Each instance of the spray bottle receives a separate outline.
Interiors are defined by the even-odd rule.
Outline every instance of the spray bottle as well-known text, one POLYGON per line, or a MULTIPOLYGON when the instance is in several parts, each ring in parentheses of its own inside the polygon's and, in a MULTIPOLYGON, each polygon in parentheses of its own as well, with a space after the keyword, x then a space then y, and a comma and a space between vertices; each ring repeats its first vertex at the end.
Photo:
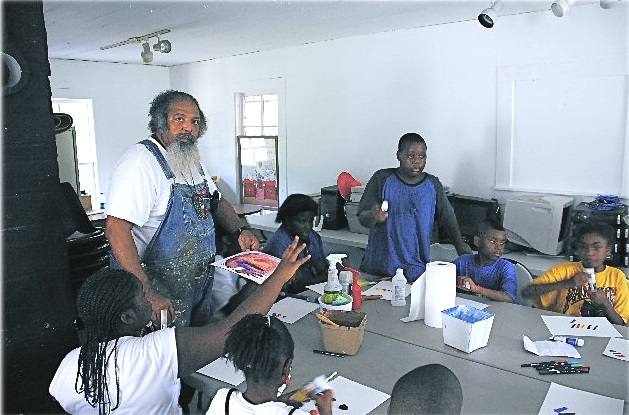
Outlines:
POLYGON ((337 263, 341 263, 342 258, 346 257, 346 254, 330 254, 327 258, 329 265, 328 274, 328 278, 327 282, 324 287, 324 291, 323 302, 327 304, 332 304, 333 302, 338 296, 342 291, 342 287, 339 281, 337 268, 336 267, 337 263))

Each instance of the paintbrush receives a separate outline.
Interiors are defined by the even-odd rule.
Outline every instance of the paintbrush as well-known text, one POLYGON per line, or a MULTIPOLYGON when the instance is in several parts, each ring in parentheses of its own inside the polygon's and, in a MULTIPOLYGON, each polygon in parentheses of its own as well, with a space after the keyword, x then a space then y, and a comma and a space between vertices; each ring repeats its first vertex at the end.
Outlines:
POLYGON ((318 313, 315 313, 315 315, 318 319, 324 323, 331 325, 334 327, 340 327, 339 325, 331 320, 326 316, 318 313))

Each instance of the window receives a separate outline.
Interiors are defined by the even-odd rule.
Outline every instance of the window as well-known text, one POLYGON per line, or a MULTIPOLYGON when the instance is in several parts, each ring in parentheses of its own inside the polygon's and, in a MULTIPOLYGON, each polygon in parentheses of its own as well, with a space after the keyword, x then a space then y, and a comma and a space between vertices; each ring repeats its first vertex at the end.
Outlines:
POLYGON ((241 203, 256 204, 271 207, 278 207, 279 176, 278 157, 278 95, 246 95, 242 94, 240 102, 239 132, 237 136, 241 203))
POLYGON ((72 117, 76 135, 76 145, 79 175, 79 179, 80 191, 88 195, 99 195, 99 190, 96 161, 96 152, 94 128, 92 103, 92 99, 68 99, 52 98, 52 104, 53 112, 58 113, 64 113, 68 114, 72 117))

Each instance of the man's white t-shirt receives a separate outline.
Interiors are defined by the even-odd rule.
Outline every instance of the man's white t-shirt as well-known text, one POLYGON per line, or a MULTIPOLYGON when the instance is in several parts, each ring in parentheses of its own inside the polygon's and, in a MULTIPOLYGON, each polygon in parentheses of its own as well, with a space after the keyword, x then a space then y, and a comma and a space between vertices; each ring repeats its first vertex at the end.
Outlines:
MULTIPOLYGON (((294 408, 282 402, 273 401, 255 405, 247 401, 243 396, 242 392, 238 391, 234 391, 230 396, 229 407, 229 415, 287 415, 294 408)), ((212 401, 206 415, 225 415, 225 402, 229 389, 219 389, 212 401)), ((309 415, 309 412, 297 408, 292 414, 295 415, 309 415)))
MULTIPOLYGON (((167 179, 155 156, 142 144, 135 144, 126 151, 118 162, 112 174, 105 213, 111 216, 133 223, 132 234, 141 259, 147 247, 162 221, 166 212, 171 191, 171 181, 167 179)), ((206 176, 210 195, 216 190, 215 183, 206 176)), ((166 158, 166 151, 156 139, 148 138, 153 141, 166 158)), ((193 178, 195 184, 199 184, 204 179, 199 176, 193 178)), ((177 182, 186 183, 184 179, 176 179, 177 182)), ((208 170, 203 166, 204 172, 208 170)))
MULTIPOLYGON (((167 328, 149 334, 143 337, 123 337, 118 340, 118 351, 117 362, 119 370, 120 396, 120 404, 113 414, 181 414, 182 411, 178 403, 180 388, 178 373, 177 351, 174 328, 167 328)), ((58 401, 65 411, 71 414, 98 414, 98 406, 94 408, 85 399, 84 394, 77 393, 75 389, 80 348, 76 348, 66 355, 56 372, 49 388, 49 393, 58 401)), ((114 355, 112 352, 107 369, 107 378, 112 409, 116 402, 116 380, 114 368, 114 355)), ((107 353, 112 350, 115 341, 110 341, 107 346, 107 353)), ((80 378, 77 383, 81 385, 80 378)))

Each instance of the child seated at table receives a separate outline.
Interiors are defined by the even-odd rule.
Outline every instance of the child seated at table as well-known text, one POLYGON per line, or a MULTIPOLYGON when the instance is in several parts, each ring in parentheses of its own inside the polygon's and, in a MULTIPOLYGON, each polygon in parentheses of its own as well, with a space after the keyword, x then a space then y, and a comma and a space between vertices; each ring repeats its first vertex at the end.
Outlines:
POLYGON ((418 133, 407 133, 400 138, 396 155, 400 167, 377 170, 370 179, 366 186, 359 205, 358 218, 363 226, 370 228, 368 243, 361 267, 361 271, 382 276, 393 276, 398 268, 403 269, 405 276, 409 282, 413 282, 424 273, 427 264, 430 260, 430 247, 434 221, 446 229, 459 255, 471 251, 463 241, 454 212, 447 199, 442 185, 437 177, 424 172, 427 156, 427 146, 425 141, 418 133))
POLYGON ((521 293, 523 297, 534 299, 541 308, 573 316, 605 316, 611 323, 625 325, 629 319, 629 289, 627 280, 623 272, 619 269, 605 265, 604 261, 611 252, 611 247, 614 241, 614 231, 608 224, 596 223, 586 224, 578 228, 575 233, 577 255, 582 260, 578 262, 566 262, 554 266, 542 275, 536 278, 521 293), (586 268, 593 268, 595 273, 595 288, 590 287, 588 283, 589 274, 583 270, 586 268))
POLYGON ((474 243, 478 248, 478 254, 464 254, 455 259, 458 288, 498 301, 511 302, 515 301, 517 294, 517 283, 515 267, 512 263, 501 257, 507 240, 506 233, 503 227, 497 223, 483 222, 478 227, 477 233, 474 237, 474 243))
MULTIPOLYGON (((246 380, 246 392, 240 392, 235 388, 218 390, 210 405, 206 415, 251 414, 262 414, 277 415, 281 414, 310 415, 305 411, 292 407, 278 398, 290 382, 294 351, 294 341, 286 327, 278 318, 257 314, 247 315, 233 327, 226 338, 224 352, 226 358, 232 362, 235 367, 244 373, 246 380)), ((320 415, 332 415, 332 390, 328 389, 321 394, 313 396, 320 415)))
POLYGON ((285 285, 284 291, 291 293, 298 293, 304 291, 306 286, 326 281, 328 264, 325 256, 321 238, 318 233, 313 230, 313 221, 318 211, 318 206, 312 198, 303 194, 293 194, 288 196, 279 208, 275 221, 282 224, 270 240, 264 245, 263 252, 279 257, 297 235, 302 243, 306 243, 306 249, 299 255, 304 256, 310 254, 312 258, 299 269, 292 280, 285 285))
POLYGON ((451 370, 441 364, 430 364, 417 368, 402 376, 395 384, 392 391, 388 415, 441 414, 460 414, 463 396, 461 385, 458 379, 451 370))

